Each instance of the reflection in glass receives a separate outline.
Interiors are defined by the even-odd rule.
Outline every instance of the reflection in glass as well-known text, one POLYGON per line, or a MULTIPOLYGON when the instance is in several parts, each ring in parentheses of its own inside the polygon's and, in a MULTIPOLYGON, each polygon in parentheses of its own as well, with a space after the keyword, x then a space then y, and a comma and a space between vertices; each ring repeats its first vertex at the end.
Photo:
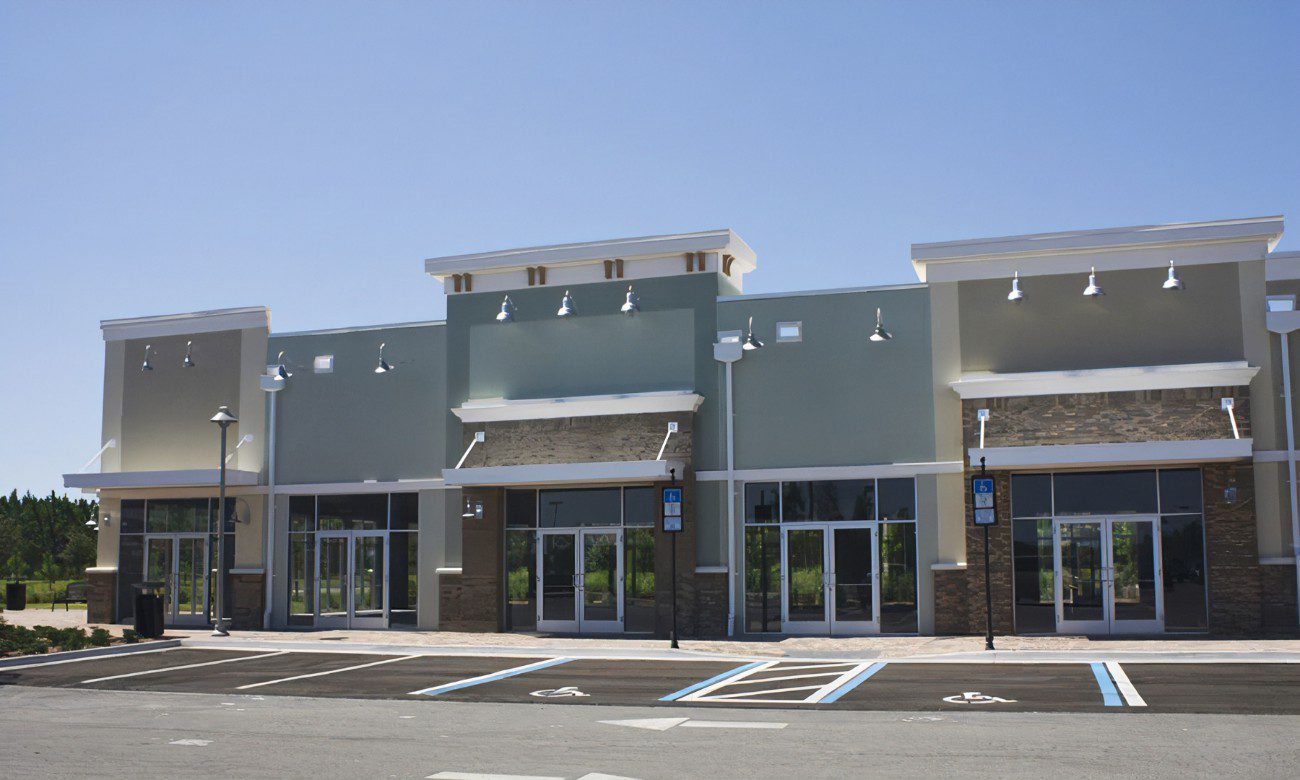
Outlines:
POLYGON ((382 618, 384 613, 384 538, 380 536, 354 536, 353 541, 353 568, 351 573, 352 587, 352 616, 357 617, 382 618))
POLYGON ((833 530, 834 570, 834 620, 844 622, 869 622, 873 620, 872 565, 871 532, 870 528, 841 528, 833 530))
POLYGON ((561 528, 591 526, 619 525, 621 521, 620 490, 616 488, 597 488, 599 489, 545 490, 539 492, 539 523, 541 528, 561 528))
POLYGON ((779 499, 778 495, 779 487, 778 483, 749 483, 745 485, 744 493, 745 499, 745 523, 774 523, 779 521, 779 499))
MULTIPOLYGON (((418 576, 418 534, 414 532, 401 532, 389 534, 389 550, 390 554, 388 578, 389 610, 389 624, 402 625, 414 625, 417 620, 418 576)), ((393 518, 397 517, 395 501, 393 518)))
MULTIPOLYGON (((166 533, 207 532, 209 504, 208 499, 155 500, 151 499, 147 503, 146 532, 151 533, 166 533)), ((234 503, 228 500, 227 504, 234 503)))
POLYGON ((388 494, 328 495, 318 496, 318 526, 320 530, 383 530, 387 528, 388 516, 388 494))
POLYGON ((1014 586, 1014 611, 1015 629, 1017 633, 1049 633, 1055 631, 1055 594, 1052 523, 1051 519, 1015 519, 1013 524, 1014 586))
POLYGON ((505 490, 505 510, 506 526, 513 528, 535 528, 537 524, 537 491, 533 489, 505 490))
POLYGON ((149 538, 148 547, 146 581, 162 583, 164 590, 164 619, 170 623, 174 608, 174 587, 172 554, 173 540, 170 536, 166 538, 149 538))
POLYGON ((613 533, 584 533, 583 538, 584 569, 583 580, 583 609, 582 620, 587 621, 618 621, 618 605, 617 536, 613 533))
POLYGON ((542 534, 542 617, 546 620, 576 620, 576 576, 575 534, 542 534))
MULTIPOLYGON (((134 615, 134 585, 142 581, 144 574, 144 537, 137 534, 121 534, 119 542, 119 566, 117 596, 117 619, 122 622, 130 622, 134 615)), ((139 511, 143 512, 142 501, 139 511)), ((141 528, 143 523, 141 518, 141 528)))
POLYGON ((320 556, 317 589, 317 599, 320 617, 342 618, 346 616, 346 573, 348 562, 347 537, 322 536, 319 540, 319 552, 320 556))
POLYGON ((144 532, 144 524, 145 504, 144 500, 122 500, 120 508, 120 519, 119 534, 138 534, 144 532))
POLYGON ((290 533, 289 538, 289 569, 287 578, 289 610, 288 623, 292 625, 313 625, 315 611, 315 593, 313 585, 315 577, 315 533, 290 533))
POLYGON ((1202 492, 1201 473, 1199 469, 1178 469, 1174 470, 1162 470, 1159 475, 1160 503, 1160 511, 1165 514, 1176 513, 1200 513, 1202 509, 1202 492))
POLYGON ((203 600, 206 591, 204 565, 206 560, 205 537, 182 537, 177 539, 177 565, 175 583, 175 601, 178 618, 182 620, 202 620, 206 612, 203 600))
POLYGON ((788 619, 792 622, 820 622, 826 620, 824 585, 825 562, 824 557, 824 532, 819 529, 792 529, 787 532, 787 569, 789 580, 788 619))
POLYGON ((881 604, 880 629, 882 633, 914 633, 918 631, 916 548, 916 523, 883 523, 879 525, 881 581, 881 604))
POLYGON ((1156 620, 1155 556, 1153 523, 1149 521, 1113 521, 1111 525, 1111 557, 1113 584, 1114 620, 1156 620))
POLYGON ((1067 621, 1099 621, 1105 619, 1104 604, 1104 576, 1102 565, 1101 524, 1093 522, 1060 523, 1063 619, 1067 621))
POLYGON ((1010 477, 1012 516, 1018 518, 1050 518, 1052 514, 1052 476, 1048 474, 1014 474, 1010 477))
POLYGON ((780 591, 781 575, 780 550, 780 530, 775 527, 747 527, 745 531, 745 597, 746 631, 750 633, 777 632, 781 627, 780 591))
POLYGON ((879 507, 879 519, 883 521, 888 520, 916 520, 916 501, 915 480, 911 478, 892 478, 878 480, 877 487, 877 499, 879 507))
POLYGON ((506 571, 507 629, 526 631, 536 629, 536 569, 535 532, 531 531, 507 531, 506 536, 506 571))
POLYGON ((1191 515, 1167 516, 1161 517, 1161 550, 1163 562, 1164 611, 1166 629, 1181 631, 1202 631, 1207 630, 1204 528, 1201 514, 1191 515))
POLYGON ((390 530, 409 530, 414 531, 418 529, 418 493, 395 493, 390 495, 390 530))
POLYGON ((811 482, 813 520, 820 521, 875 520, 875 482, 871 480, 835 480, 811 482))
POLYGON ((1056 516, 1084 516, 1153 514, 1157 511, 1156 474, 1153 470, 1125 472, 1085 472, 1056 474, 1054 481, 1054 503, 1056 516))
POLYGON ((291 532, 305 532, 315 530, 315 517, 316 501, 315 496, 291 496, 289 500, 289 528, 291 532))
POLYGON ((624 489, 624 526, 655 526, 660 509, 659 498, 659 489, 652 487, 629 487, 624 489))
POLYGON ((811 519, 812 509, 812 482, 786 482, 781 484, 781 522, 803 522, 811 519))
POLYGON ((624 530, 624 630, 630 632, 653 632, 655 628, 655 578, 654 555, 654 529, 650 527, 631 527, 624 530))

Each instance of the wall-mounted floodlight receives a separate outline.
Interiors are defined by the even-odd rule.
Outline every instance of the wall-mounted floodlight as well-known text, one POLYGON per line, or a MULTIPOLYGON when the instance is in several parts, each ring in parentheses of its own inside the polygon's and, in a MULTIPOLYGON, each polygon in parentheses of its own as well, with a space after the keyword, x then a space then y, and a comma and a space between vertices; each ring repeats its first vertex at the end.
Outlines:
POLYGON ((507 294, 503 299, 499 313, 495 316, 495 320, 499 323, 508 323, 514 321, 514 306, 510 297, 507 294))
POLYGON ((627 290, 625 303, 620 307, 620 312, 629 316, 635 315, 639 310, 639 299, 634 292, 632 285, 629 285, 627 290))
POLYGON ((566 290, 563 297, 561 306, 557 312, 558 317, 569 317, 577 315, 576 305, 569 291, 566 290))
POLYGON ((1082 294, 1086 297, 1097 298, 1105 294, 1101 287, 1097 282, 1094 266, 1090 271, 1088 284, 1082 294))
POLYGON ((92 516, 86 520, 84 524, 86 526, 93 529, 98 530, 98 524, 94 516, 92 516))
POLYGON ((374 370, 374 373, 379 374, 387 373, 395 370, 393 366, 386 361, 384 354, 385 343, 381 342, 379 346, 379 361, 377 366, 374 370))
POLYGON ((1020 287, 1018 271, 1016 271, 1013 277, 1011 289, 1007 296, 1007 300, 1014 303, 1021 303, 1026 296, 1020 287))
POLYGON ((1169 264, 1168 275, 1166 280, 1162 285, 1162 289, 1167 290, 1184 290, 1184 284, 1176 275, 1174 262, 1172 259, 1169 264))
POLYGON ((191 357, 192 341, 187 341, 185 356, 182 364, 184 368, 193 368, 195 364, 191 357))
POLYGON ((979 438, 979 449, 982 450, 985 448, 985 432, 986 424, 990 417, 990 412, 988 408, 977 409, 977 419, 980 425, 979 438))
POLYGON ((152 349, 151 345, 146 345, 144 352, 144 359, 141 368, 142 372, 152 371, 153 369, 150 363, 150 356, 152 349))
POLYGON ((282 350, 278 354, 276 360, 277 365, 274 368, 274 372, 270 375, 282 380, 290 378, 293 374, 287 371, 286 365, 284 359, 286 352, 282 350))
POLYGON ((881 342, 892 339, 892 334, 885 330, 883 325, 881 308, 877 308, 876 315, 876 325, 872 333, 868 339, 873 342, 881 342))
POLYGON ((765 344, 754 336, 753 325, 753 319, 751 315, 748 320, 748 329, 746 334, 742 343, 742 350, 749 351, 760 349, 765 344))

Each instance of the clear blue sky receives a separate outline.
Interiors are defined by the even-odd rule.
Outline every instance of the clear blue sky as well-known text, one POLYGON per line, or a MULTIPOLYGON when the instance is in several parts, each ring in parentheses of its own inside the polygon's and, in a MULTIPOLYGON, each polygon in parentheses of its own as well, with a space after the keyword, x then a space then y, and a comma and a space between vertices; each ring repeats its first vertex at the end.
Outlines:
POLYGON ((99 447, 103 351, 99 319, 255 304, 270 305, 275 330, 441 318, 441 288, 421 273, 422 258, 467 251, 723 227, 734 227, 759 252, 760 270, 746 281, 750 292, 912 281, 909 243, 1028 232, 1284 213, 1300 221, 1300 3, 793 3, 65 2, 0 4, 0 404, 0 489, 51 490, 99 447))

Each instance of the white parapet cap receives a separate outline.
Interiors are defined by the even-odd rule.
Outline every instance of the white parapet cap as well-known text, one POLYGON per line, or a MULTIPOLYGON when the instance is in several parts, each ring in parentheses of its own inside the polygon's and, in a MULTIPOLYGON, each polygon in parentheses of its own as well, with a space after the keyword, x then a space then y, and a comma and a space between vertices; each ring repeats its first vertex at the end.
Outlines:
POLYGON ((590 462, 461 468, 442 470, 446 487, 474 486, 547 485, 668 481, 674 472, 679 480, 684 473, 684 465, 681 461, 663 460, 641 460, 633 461, 590 462))
MULTIPOLYGON (((218 485, 220 469, 201 469, 122 472, 108 472, 63 474, 64 488, 79 488, 84 490, 149 488, 160 487, 214 487, 218 485)), ((259 480, 259 472, 230 469, 226 469, 226 481, 228 486, 256 486, 259 480)))
MULTIPOLYGON (((540 266, 548 269, 547 287, 556 287, 568 283, 604 281, 602 262, 622 259, 637 266, 625 268, 622 280, 689 273, 682 258, 688 253, 713 253, 730 257, 730 275, 737 277, 756 269, 756 254, 731 228, 700 232, 628 238, 513 249, 431 258, 424 261, 425 272, 441 281, 458 274, 493 275, 514 272, 523 279, 523 270, 540 266), (592 273, 565 272, 580 266, 598 266, 592 273), (669 260, 673 262, 652 264, 643 261, 669 260)), ((517 280, 486 283, 476 277, 473 292, 502 290, 526 287, 528 283, 517 280)), ((715 260, 706 270, 715 273, 724 273, 715 260)))
POLYGON ((163 337, 246 329, 270 329, 270 309, 264 306, 254 306, 174 314, 103 320, 100 325, 104 341, 163 337))
POLYGON ((1231 439, 1169 441, 1153 441, 1060 445, 1042 445, 978 448, 969 449, 969 466, 978 468, 982 456, 988 468, 1023 470, 1144 466, 1171 464, 1217 462, 1243 460, 1252 458, 1253 440, 1249 438, 1231 439))
POLYGON ((1259 369, 1242 360, 1217 363, 1206 363, 1013 373, 978 372, 962 374, 959 379, 949 383, 962 399, 974 399, 1191 388, 1216 387, 1235 387, 1248 385, 1259 369))
POLYGON ((1265 270, 1265 277, 1267 282, 1300 280, 1300 251, 1291 251, 1287 252, 1272 252, 1266 257, 1265 270))
POLYGON ((947 282, 1010 277, 1017 271, 1022 277, 1085 272, 1093 266, 1100 273, 1113 270, 1165 267, 1172 260, 1181 265, 1187 265, 1262 260, 1276 247, 1284 228, 1282 216, 1262 217, 1033 234, 911 245, 912 264, 920 281, 947 282))
POLYGON ((678 390, 622 394, 511 400, 497 398, 467 401, 459 407, 453 408, 452 412, 465 423, 475 423, 614 415, 684 412, 695 412, 703 401, 703 397, 690 390, 678 390))

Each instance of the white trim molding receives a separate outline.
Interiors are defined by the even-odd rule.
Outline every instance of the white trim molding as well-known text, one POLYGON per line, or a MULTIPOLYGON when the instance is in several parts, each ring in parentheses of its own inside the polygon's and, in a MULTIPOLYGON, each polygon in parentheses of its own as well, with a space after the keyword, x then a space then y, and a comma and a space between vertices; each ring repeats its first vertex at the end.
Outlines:
POLYGON ((103 340, 108 341, 160 337, 257 328, 270 330, 270 310, 264 306, 257 306, 165 315, 103 320, 100 324, 103 340))
MULTIPOLYGON (((218 485, 220 469, 192 469, 184 470, 79 473, 62 475, 65 488, 98 489, 120 489, 166 487, 214 487, 218 485)), ((259 472, 226 469, 227 486, 256 486, 259 480, 259 472)))
POLYGON ((1296 566, 1297 559, 1290 556, 1271 556, 1269 557, 1260 557, 1259 561, 1260 565, 1296 566))
POLYGON ((1279 281, 1300 280, 1300 251, 1291 251, 1289 252, 1273 252, 1267 255, 1265 265, 1265 282, 1279 281))
POLYGON ((683 463, 679 461, 661 460, 541 464, 444 469, 444 481, 447 487, 474 486, 540 485, 669 480, 673 469, 680 479, 684 472, 683 463))
POLYGON ((980 465, 980 458, 984 457, 988 468, 1019 469, 1156 465, 1175 463, 1215 462, 1248 459, 1252 457, 1252 438, 1175 441, 1155 441, 1062 445, 1039 445, 969 449, 969 466, 976 467, 980 465))
POLYGON ((464 423, 477 423, 593 416, 683 412, 697 411, 704 398, 690 390, 671 391, 520 400, 492 399, 471 400, 451 410, 464 423))
MULTIPOLYGON (((910 477, 933 474, 961 473, 964 467, 961 460, 948 461, 860 465, 753 469, 739 469, 734 472, 734 478, 738 481, 752 482, 765 481, 786 481, 864 479, 900 477, 910 477)), ((728 471, 699 471, 694 474, 697 481, 726 481, 728 471)))
POLYGON ((442 478, 423 478, 421 479, 405 479, 393 481, 371 481, 331 483, 278 484, 275 489, 276 495, 361 494, 378 493, 408 492, 445 489, 442 478))
POLYGON ((967 562, 951 562, 939 561, 931 564, 930 569, 933 571, 963 571, 967 569, 967 562))
POLYGON ((949 384, 962 399, 973 399, 1173 389, 1211 387, 1234 387, 1248 385, 1260 369, 1244 361, 1226 362, 1014 373, 975 372, 964 374, 949 384))
POLYGON ((435 569, 435 574, 439 576, 450 575, 460 576, 463 572, 462 567, 439 567, 435 569))

